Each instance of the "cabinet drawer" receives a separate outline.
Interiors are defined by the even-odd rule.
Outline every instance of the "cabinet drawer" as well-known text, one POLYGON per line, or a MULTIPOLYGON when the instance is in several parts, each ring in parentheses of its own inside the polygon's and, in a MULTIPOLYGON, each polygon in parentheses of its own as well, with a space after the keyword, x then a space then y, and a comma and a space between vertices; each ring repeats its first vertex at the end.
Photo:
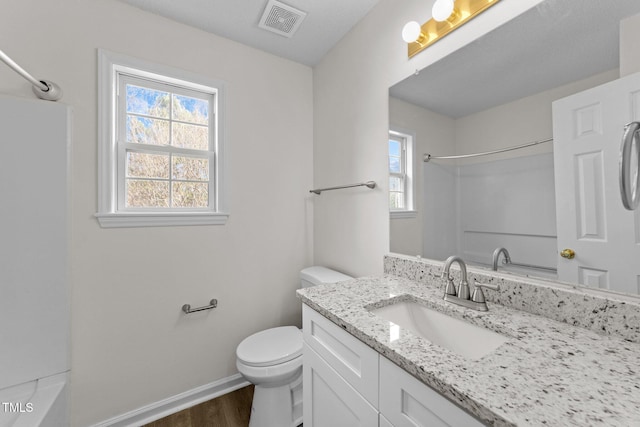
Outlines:
POLYGON ((420 426, 439 427, 452 426, 479 427, 485 425, 450 401, 385 358, 380 356, 380 413, 396 427, 413 427, 420 426))
POLYGON ((303 305, 303 330, 305 343, 314 350, 358 392, 368 400, 374 407, 378 407, 378 353, 306 305, 303 305))
POLYGON ((305 343, 304 348, 303 381, 303 398, 304 416, 303 423, 305 427, 369 427, 378 425, 378 411, 351 386, 321 357, 305 343))

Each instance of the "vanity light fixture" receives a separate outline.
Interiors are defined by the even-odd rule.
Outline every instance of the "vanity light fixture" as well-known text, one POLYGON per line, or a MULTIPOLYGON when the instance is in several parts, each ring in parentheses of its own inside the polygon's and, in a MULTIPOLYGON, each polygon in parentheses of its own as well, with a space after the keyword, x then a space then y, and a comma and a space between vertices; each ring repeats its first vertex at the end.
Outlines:
POLYGON ((422 36, 424 39, 424 33, 423 35, 420 24, 416 21, 411 21, 404 25, 402 32, 402 36, 403 40, 407 43, 418 42, 422 36))
POLYGON ((454 0, 436 0, 432 8, 432 16, 435 21, 440 22, 445 21, 453 14, 454 10, 454 0))
POLYGON ((408 44, 408 57, 411 58, 438 40, 470 20, 501 0, 436 0, 432 9, 432 18, 421 26, 415 21, 408 22, 404 27, 402 33, 403 40, 408 44))

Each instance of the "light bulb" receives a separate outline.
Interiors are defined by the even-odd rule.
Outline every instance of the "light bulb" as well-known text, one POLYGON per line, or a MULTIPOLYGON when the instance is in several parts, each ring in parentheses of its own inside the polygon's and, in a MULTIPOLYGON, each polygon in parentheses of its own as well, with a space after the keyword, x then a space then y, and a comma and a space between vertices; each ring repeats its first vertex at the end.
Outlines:
POLYGON ((410 43, 414 42, 419 39, 421 32, 421 27, 419 23, 415 21, 410 21, 403 27, 402 34, 403 39, 406 43, 410 43))
POLYGON ((434 20, 439 22, 447 20, 454 10, 454 0, 436 0, 432 8, 432 16, 434 20))

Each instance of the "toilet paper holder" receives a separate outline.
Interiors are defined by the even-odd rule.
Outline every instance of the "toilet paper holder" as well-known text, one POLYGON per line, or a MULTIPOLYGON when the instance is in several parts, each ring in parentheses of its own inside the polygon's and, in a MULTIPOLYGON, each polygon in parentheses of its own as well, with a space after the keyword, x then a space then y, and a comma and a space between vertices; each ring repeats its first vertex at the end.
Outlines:
POLYGON ((210 305, 194 308, 192 309, 190 304, 185 304, 182 306, 182 310, 185 314, 189 314, 201 311, 213 309, 217 307, 217 303, 218 303, 217 299, 212 299, 209 304, 210 305))

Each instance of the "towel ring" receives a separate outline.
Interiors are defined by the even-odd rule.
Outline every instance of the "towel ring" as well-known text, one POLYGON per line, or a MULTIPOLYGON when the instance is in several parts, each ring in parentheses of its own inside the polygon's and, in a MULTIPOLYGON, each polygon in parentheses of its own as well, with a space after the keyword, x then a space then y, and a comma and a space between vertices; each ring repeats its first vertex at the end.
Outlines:
POLYGON ((622 202, 625 208, 629 210, 635 210, 640 203, 640 138, 638 138, 640 133, 640 122, 635 121, 630 123, 625 126, 622 140, 619 164, 619 179, 622 202), (635 160, 635 167, 631 168, 635 160))

